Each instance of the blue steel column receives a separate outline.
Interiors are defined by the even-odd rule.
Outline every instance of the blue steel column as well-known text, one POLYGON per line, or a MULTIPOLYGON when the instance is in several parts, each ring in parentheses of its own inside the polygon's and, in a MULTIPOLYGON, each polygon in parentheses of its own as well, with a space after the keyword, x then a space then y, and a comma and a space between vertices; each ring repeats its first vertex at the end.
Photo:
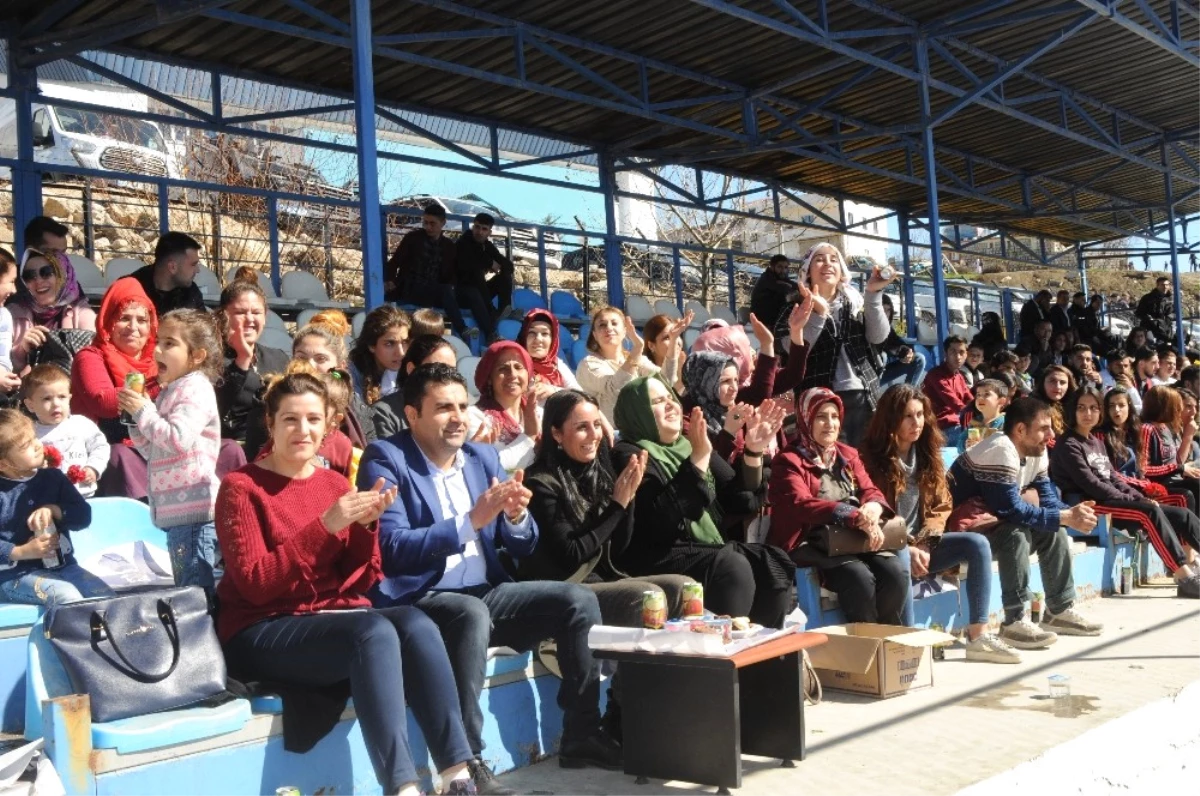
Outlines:
POLYGON ((1168 222, 1168 235, 1171 253, 1172 288, 1175 318, 1177 349, 1180 355, 1185 354, 1185 343, 1183 321, 1182 292, 1176 232, 1176 217, 1174 207, 1173 183, 1166 145, 1162 143, 1160 150, 1162 161, 1166 167, 1164 177, 1168 222))
POLYGON ((912 338, 917 337, 917 316, 915 304, 915 293, 911 266, 909 216, 906 212, 898 212, 897 217, 901 247, 901 253, 903 280, 903 292, 905 312, 906 336, 912 338))
POLYGON ((1085 301, 1089 292, 1087 278, 1087 267, 1081 243, 1075 243, 1075 249, 1078 269, 1081 287, 1081 292, 1085 293, 1085 301))
POLYGON ((29 220, 42 213, 41 173, 36 168, 33 149, 32 99, 36 91, 36 71, 23 69, 18 65, 16 55, 19 43, 13 38, 7 41, 8 51, 8 76, 9 86, 15 93, 15 116, 18 165, 11 170, 11 186, 13 198, 14 228, 14 238, 16 253, 19 259, 24 248, 23 231, 29 220))
POLYGON ((936 168, 933 128, 931 124, 931 112, 929 78, 928 40, 922 36, 916 41, 916 50, 919 69, 921 73, 920 92, 922 118, 923 156, 927 195, 932 279, 939 351, 949 333, 948 324, 948 307, 942 261, 936 168))
POLYGON ((623 282, 621 250, 617 235, 616 196, 616 173, 612 157, 606 153, 601 153, 599 160, 599 180, 604 199, 605 211, 605 238, 604 249, 608 302, 611 306, 623 308, 625 301, 623 282))
POLYGON ((373 57, 371 19, 371 0, 351 0, 352 55, 355 110, 356 144, 358 159, 358 182, 363 259, 365 307, 370 310, 384 302, 382 217, 380 212, 373 76, 373 57))

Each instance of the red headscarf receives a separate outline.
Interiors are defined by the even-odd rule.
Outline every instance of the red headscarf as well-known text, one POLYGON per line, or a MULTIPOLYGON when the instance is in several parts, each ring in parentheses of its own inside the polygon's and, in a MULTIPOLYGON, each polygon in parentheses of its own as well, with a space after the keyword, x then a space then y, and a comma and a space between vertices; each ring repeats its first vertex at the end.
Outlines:
POLYGON ((518 339, 521 346, 526 347, 526 341, 531 325, 536 322, 543 322, 549 325, 551 332, 551 341, 548 353, 541 359, 532 359, 533 372, 543 381, 561 388, 565 386, 558 365, 558 356, 560 345, 560 326, 555 316, 545 309, 531 309, 523 320, 518 339))
POLYGON ((829 402, 836 406, 840 418, 844 418, 844 407, 841 398, 826 387, 809 388, 796 398, 797 429, 796 444, 824 466, 828 468, 833 461, 837 451, 836 443, 827 447, 820 445, 813 437, 812 430, 818 410, 829 402))
POLYGON ((138 280, 129 277, 116 280, 105 294, 100 308, 95 337, 91 345, 101 352, 110 375, 118 388, 123 387, 126 373, 135 371, 144 375, 146 380, 145 388, 148 394, 154 395, 158 392, 157 376, 158 372, 153 354, 156 343, 158 324, 156 310, 138 280), (138 357, 123 353, 112 341, 112 332, 123 310, 130 304, 135 304, 147 310, 150 324, 149 337, 138 357))
POLYGON ((475 384, 481 396, 476 406, 502 430, 499 441, 502 445, 510 443, 524 432, 522 424, 512 418, 496 400, 493 394, 491 382, 493 371, 497 365, 501 355, 510 352, 517 352, 527 371, 532 374, 534 370, 533 361, 524 347, 513 341, 498 341, 487 348, 482 356, 475 372, 475 384))

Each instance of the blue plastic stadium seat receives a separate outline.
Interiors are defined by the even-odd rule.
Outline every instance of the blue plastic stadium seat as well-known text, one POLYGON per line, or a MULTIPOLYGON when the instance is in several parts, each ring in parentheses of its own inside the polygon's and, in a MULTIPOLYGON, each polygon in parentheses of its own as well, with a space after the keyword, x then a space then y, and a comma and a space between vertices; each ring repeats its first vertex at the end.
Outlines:
POLYGON ((587 320, 587 315, 582 305, 573 293, 559 290, 551 293, 550 298, 550 309, 553 314, 560 319, 577 320, 587 320))
POLYGON ((942 447, 942 456, 945 467, 949 469, 957 458, 959 453, 956 447, 942 447))
POLYGON ((587 342, 586 338, 581 338, 574 343, 572 350, 572 367, 577 369, 585 357, 590 353, 587 348, 587 342))
POLYGON ((497 333, 500 338, 511 341, 516 341, 520 333, 522 322, 515 319, 508 318, 499 321, 496 328, 497 333))
POLYGON ((11 604, 0 604, 0 631, 16 628, 23 628, 32 625, 42 613, 42 606, 11 604))
POLYGON ((81 562, 111 546, 140 541, 146 542, 166 549, 166 534, 153 523, 148 505, 136 500, 120 497, 91 498, 88 502, 92 512, 92 521, 88 528, 71 534, 75 557, 81 562))
POLYGON ((512 305, 515 309, 525 312, 534 309, 547 309, 546 303, 542 298, 540 294, 531 289, 522 287, 514 290, 512 297, 512 305))

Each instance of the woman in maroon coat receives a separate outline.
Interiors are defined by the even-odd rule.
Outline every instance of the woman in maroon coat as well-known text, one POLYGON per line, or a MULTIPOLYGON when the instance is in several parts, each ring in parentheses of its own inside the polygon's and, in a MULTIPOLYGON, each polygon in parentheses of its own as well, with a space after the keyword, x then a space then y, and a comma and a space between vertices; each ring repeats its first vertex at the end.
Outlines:
POLYGON ((855 449, 837 442, 844 411, 839 397, 826 388, 812 388, 801 394, 797 401, 797 441, 773 460, 768 496, 772 511, 768 543, 782 547, 798 565, 819 568, 823 584, 837 594, 847 621, 901 624, 901 614, 910 579, 894 553, 880 550, 883 543, 882 522, 894 513, 880 491, 872 483, 855 449), (857 528, 867 535, 875 552, 833 557, 826 555, 811 543, 811 533, 827 524, 857 528))

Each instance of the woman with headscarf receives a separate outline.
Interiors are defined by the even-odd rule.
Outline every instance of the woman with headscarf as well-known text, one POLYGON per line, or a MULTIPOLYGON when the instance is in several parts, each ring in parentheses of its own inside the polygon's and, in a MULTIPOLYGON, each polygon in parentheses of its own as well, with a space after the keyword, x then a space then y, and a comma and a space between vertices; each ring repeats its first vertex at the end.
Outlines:
POLYGON ((894 553, 880 550, 884 541, 882 522, 895 514, 869 476, 855 448, 837 441, 844 414, 841 398, 827 388, 812 388, 801 394, 796 404, 797 434, 795 442, 773 460, 768 495, 773 512, 768 541, 785 549, 798 565, 818 568, 823 585, 836 592, 847 621, 898 624, 910 586, 908 574, 894 553), (856 528, 867 536, 869 547, 875 551, 854 555, 828 556, 814 541, 815 534, 826 525, 856 528))
POLYGON ((498 341, 486 349, 475 371, 475 383, 480 395, 478 402, 468 410, 468 436, 472 441, 492 444, 499 452, 501 465, 510 473, 532 464, 540 425, 540 412, 535 394, 530 388, 533 363, 526 349, 514 341, 498 341))
POLYGON ((989 311, 982 314, 981 319, 982 325, 979 332, 970 340, 969 347, 978 347, 982 349, 984 362, 991 362, 995 354, 1000 351, 1007 351, 1008 347, 1002 322, 998 313, 989 311))
MULTIPOLYGON (((96 313, 91 308, 78 283, 74 269, 66 255, 61 253, 45 254, 35 249, 27 249, 24 254, 17 284, 17 294, 6 304, 13 318, 13 347, 12 351, 13 371, 18 374, 35 358, 34 353, 44 347, 52 332, 66 329, 79 329, 94 332, 96 328, 96 313)), ((58 363, 70 367, 69 360, 58 363)))
POLYGON ((883 291, 892 280, 883 278, 876 266, 867 282, 865 296, 852 286, 844 258, 838 248, 828 243, 819 243, 809 250, 800 271, 800 284, 814 293, 814 309, 804 329, 804 338, 810 348, 805 376, 798 387, 801 391, 824 386, 836 393, 845 409, 846 418, 842 428, 842 440, 855 448, 877 403, 883 362, 879 347, 887 340, 890 330, 882 299, 883 291))
POLYGON ((731 326, 722 321, 719 326, 706 327, 690 348, 692 352, 715 352, 731 356, 738 370, 738 385, 737 401, 757 406, 772 397, 784 394, 796 388, 804 379, 809 348, 804 341, 804 331, 812 313, 814 304, 811 292, 803 288, 801 303, 791 305, 784 317, 787 325, 781 330, 787 337, 790 353, 786 365, 781 367, 775 351, 774 333, 754 315, 749 316, 760 348, 756 354, 742 326, 731 326))
POLYGON ((120 421, 117 394, 125 387, 127 374, 136 373, 142 378, 146 395, 153 399, 159 392, 158 369, 154 356, 158 322, 155 309, 137 279, 123 278, 113 283, 102 300, 95 339, 75 356, 71 370, 71 410, 96 422, 111 445, 110 463, 100 479, 97 494, 101 496, 125 496, 140 500, 147 496, 147 461, 130 445, 129 428, 120 421))
MULTIPOLYGON (((734 470, 740 470, 745 480, 743 491, 747 496, 738 502, 751 512, 724 511, 719 523, 723 536, 732 539, 744 540, 747 524, 756 518, 763 505, 769 472, 765 460, 788 412, 773 401, 763 403, 760 407, 735 402, 738 389, 738 369, 732 357, 704 350, 690 355, 684 363, 683 379, 686 389, 683 405, 686 412, 699 408, 715 453, 709 464, 715 473, 729 466, 730 472, 722 477, 732 478, 734 470), (757 483, 752 482, 753 473, 758 473, 757 483)), ((685 419, 684 434, 690 429, 690 421, 685 419)))
POLYGON ((616 402, 615 417, 620 439, 614 451, 614 471, 623 471, 633 457, 646 453, 646 468, 635 498, 633 537, 615 563, 621 570, 635 576, 671 573, 685 575, 704 585, 706 607, 718 614, 747 617, 766 627, 780 627, 787 609, 795 568, 782 551, 765 545, 727 541, 719 529, 722 514, 752 514, 761 504, 761 496, 755 492, 761 480, 761 457, 756 468, 748 455, 734 468, 713 454, 706 424, 699 406, 692 411, 686 436, 683 431, 683 412, 675 393, 658 374, 634 379, 622 388, 616 402))
POLYGON ((529 311, 524 318, 517 340, 530 353, 533 369, 532 378, 536 380, 535 390, 542 405, 550 395, 564 388, 579 389, 579 384, 567 363, 559 357, 561 328, 555 316, 547 310, 535 308, 529 311))

